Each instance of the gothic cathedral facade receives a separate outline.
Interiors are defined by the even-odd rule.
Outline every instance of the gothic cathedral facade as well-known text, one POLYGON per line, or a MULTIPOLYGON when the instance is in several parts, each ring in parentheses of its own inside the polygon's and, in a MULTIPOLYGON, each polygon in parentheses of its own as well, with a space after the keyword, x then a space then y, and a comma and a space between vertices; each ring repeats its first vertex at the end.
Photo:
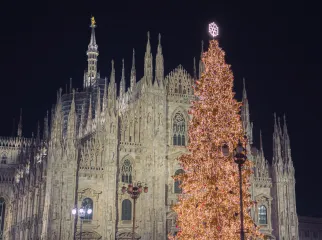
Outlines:
MULTIPOLYGON (((90 42, 88 46, 88 69, 84 72, 83 90, 57 91, 57 102, 51 112, 50 121, 48 112, 44 120, 42 132, 39 126, 36 135, 31 138, 24 138, 22 132, 22 117, 19 121, 17 137, 0 137, 0 239, 12 240, 58 240, 80 239, 80 232, 83 239, 131 239, 133 213, 135 208, 135 239, 150 240, 166 240, 168 234, 176 234, 177 230, 175 223, 176 215, 171 208, 181 191, 178 183, 173 180, 172 176, 181 172, 177 159, 182 153, 186 152, 189 104, 193 97, 193 84, 197 77, 196 65, 192 76, 180 65, 165 76, 160 34, 154 66, 149 37, 148 36, 144 61, 144 76, 137 82, 134 50, 128 90, 126 86, 124 62, 118 92, 113 61, 110 79, 100 77, 97 67, 99 53, 95 35, 95 21, 92 21, 90 42), (130 183, 139 183, 148 187, 148 192, 140 195, 134 208, 133 201, 127 193, 122 194, 122 187, 130 183), (85 213, 82 222, 71 213, 74 208, 84 208, 93 210, 85 213)), ((261 226, 261 230, 269 239, 286 240, 298 240, 298 221, 296 211, 294 168, 291 156, 290 142, 285 121, 282 127, 279 118, 275 118, 273 138, 273 157, 271 165, 265 158, 262 145, 257 149, 252 146, 252 124, 249 117, 249 104, 244 86, 242 116, 243 124, 249 140, 248 155, 255 165, 251 188, 252 199, 258 203, 251 212, 256 224, 261 226)), ((199 62, 199 75, 203 70, 203 64, 199 62)))

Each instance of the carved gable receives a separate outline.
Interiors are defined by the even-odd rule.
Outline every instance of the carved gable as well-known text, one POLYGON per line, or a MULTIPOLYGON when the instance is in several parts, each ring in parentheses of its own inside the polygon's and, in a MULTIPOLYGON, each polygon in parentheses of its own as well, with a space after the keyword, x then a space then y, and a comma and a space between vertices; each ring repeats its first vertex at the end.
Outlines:
POLYGON ((180 65, 175 69, 167 76, 165 80, 168 93, 169 94, 188 95, 192 95, 193 91, 192 90, 192 82, 193 82, 192 78, 189 73, 188 74, 186 70, 182 69, 184 68, 180 65))

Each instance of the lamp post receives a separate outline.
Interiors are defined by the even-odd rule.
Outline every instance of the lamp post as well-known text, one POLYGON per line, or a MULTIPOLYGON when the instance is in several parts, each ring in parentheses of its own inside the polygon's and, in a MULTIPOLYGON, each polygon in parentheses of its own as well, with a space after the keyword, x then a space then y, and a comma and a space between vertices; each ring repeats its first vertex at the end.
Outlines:
POLYGON ((83 220, 85 217, 86 213, 89 214, 93 213, 91 208, 83 208, 83 207, 79 209, 76 208, 72 209, 72 214, 77 217, 78 215, 80 219, 80 240, 82 240, 82 226, 83 220))
POLYGON ((238 164, 239 175, 239 179, 240 197, 240 219, 241 223, 240 230, 240 239, 243 240, 245 239, 244 224, 243 205, 242 186, 242 166, 245 162, 247 160, 246 151, 241 142, 239 140, 239 142, 237 146, 234 151, 234 160, 236 164, 238 164))
POLYGON ((135 238, 135 215, 136 205, 136 201, 139 197, 142 192, 142 188, 145 194, 146 193, 148 192, 148 188, 146 184, 145 185, 143 188, 141 182, 137 182, 136 184, 129 183, 127 189, 125 185, 122 188, 122 193, 128 193, 129 195, 133 200, 133 217, 132 236, 132 240, 136 239, 135 238))

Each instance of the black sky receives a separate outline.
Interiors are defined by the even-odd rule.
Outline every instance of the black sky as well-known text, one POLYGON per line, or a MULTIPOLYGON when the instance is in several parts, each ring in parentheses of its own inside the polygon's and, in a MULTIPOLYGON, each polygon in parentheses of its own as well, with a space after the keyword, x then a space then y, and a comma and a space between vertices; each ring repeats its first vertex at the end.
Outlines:
POLYGON ((73 78, 74 88, 81 88, 83 72, 86 67, 86 52, 90 34, 89 21, 91 14, 96 17, 97 24, 96 35, 100 53, 99 60, 99 68, 102 76, 110 76, 110 63, 113 58, 116 62, 118 81, 121 73, 121 59, 124 57, 128 76, 131 62, 132 47, 136 49, 136 58, 138 78, 142 77, 143 63, 147 31, 151 32, 153 55, 155 56, 158 32, 162 33, 162 43, 165 61, 166 73, 181 64, 192 74, 193 56, 200 56, 200 40, 208 42, 207 25, 210 21, 215 21, 220 27, 220 43, 234 72, 237 97, 241 97, 242 77, 246 78, 247 90, 250 103, 251 118, 254 123, 254 136, 258 143, 259 129, 263 131, 265 153, 270 161, 272 148, 273 113, 280 115, 286 114, 291 138, 292 153, 296 172, 296 187, 298 214, 303 215, 322 215, 321 175, 322 161, 320 150, 322 130, 321 123, 321 69, 322 39, 320 6, 309 1, 302 2, 290 1, 193 1, 87 1, 2 1, 0 5, 1 31, 0 44, 1 48, 0 69, 1 92, 0 97, 0 136, 10 135, 12 130, 12 118, 19 118, 19 109, 23 107, 24 135, 29 137, 36 128, 37 120, 42 120, 45 113, 55 102, 56 90, 69 82, 69 78, 73 78))

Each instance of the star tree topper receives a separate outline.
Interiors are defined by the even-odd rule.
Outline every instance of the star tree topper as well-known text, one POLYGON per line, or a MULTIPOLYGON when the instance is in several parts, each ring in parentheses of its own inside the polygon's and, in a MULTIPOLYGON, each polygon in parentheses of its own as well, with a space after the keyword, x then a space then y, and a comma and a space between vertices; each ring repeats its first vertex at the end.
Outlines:
POLYGON ((209 24, 209 32, 210 34, 213 38, 219 35, 219 29, 217 25, 213 22, 209 24))

